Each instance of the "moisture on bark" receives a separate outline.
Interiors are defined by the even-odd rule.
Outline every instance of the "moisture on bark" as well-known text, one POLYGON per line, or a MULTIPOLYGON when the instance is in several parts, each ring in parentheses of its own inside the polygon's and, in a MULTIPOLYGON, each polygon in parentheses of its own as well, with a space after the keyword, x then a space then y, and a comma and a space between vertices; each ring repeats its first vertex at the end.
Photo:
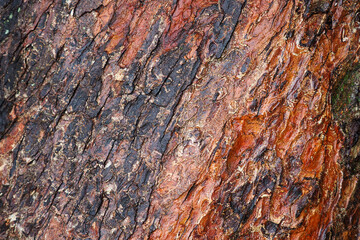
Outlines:
POLYGON ((359 63, 360 29, 360 0, 354 0, 114 0, 1 0, 0 8, 0 239, 357 239, 360 235, 360 186, 358 181, 360 172, 360 76, 359 63))

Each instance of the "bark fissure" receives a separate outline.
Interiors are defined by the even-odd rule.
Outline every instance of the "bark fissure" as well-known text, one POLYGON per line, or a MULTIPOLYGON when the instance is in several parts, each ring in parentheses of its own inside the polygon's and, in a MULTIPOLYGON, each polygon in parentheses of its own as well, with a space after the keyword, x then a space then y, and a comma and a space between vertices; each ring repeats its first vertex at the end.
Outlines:
POLYGON ((73 239, 308 239, 355 239, 359 231, 358 171, 359 148, 358 137, 360 128, 357 101, 359 85, 358 72, 360 25, 358 18, 360 1, 314 0, 233 0, 119 1, 105 0, 51 1, 17 1, 0 2, 0 163, 0 238, 73 239))

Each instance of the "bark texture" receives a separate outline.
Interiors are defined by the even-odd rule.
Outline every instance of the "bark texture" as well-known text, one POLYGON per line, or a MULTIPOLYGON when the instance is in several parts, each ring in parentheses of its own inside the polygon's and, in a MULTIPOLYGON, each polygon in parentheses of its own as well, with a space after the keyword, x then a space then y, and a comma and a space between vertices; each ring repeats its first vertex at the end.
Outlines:
POLYGON ((355 239, 360 237, 359 178, 360 124, 359 95, 360 0, 49 0, 1 0, 0 8, 0 238, 9 239, 355 239))

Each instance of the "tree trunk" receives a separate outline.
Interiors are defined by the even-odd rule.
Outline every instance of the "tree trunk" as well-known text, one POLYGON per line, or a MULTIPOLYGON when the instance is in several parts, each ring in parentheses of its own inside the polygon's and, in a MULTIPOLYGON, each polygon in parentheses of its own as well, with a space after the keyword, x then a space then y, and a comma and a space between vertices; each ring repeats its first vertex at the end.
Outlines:
POLYGON ((360 0, 183 0, 172 1, 114 0, 1 0, 0 9, 0 238, 15 239, 352 239, 360 238, 359 164, 360 136, 360 73, 358 69, 360 38, 360 0))

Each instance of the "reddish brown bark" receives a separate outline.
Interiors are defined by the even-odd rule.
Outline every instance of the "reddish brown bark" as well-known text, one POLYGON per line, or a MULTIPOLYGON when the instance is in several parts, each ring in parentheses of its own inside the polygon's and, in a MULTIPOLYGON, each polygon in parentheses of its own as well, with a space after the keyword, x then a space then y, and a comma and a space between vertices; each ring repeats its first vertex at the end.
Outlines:
POLYGON ((70 239, 345 239, 359 238, 359 171, 356 167, 357 154, 358 116, 354 113, 344 119, 332 113, 331 91, 350 69, 356 72, 359 58, 360 24, 360 1, 332 0, 266 0, 144 1, 134 0, 22 1, 1 2, 0 48, 1 76, 0 105, 0 182, 0 233, 3 238, 70 239))

